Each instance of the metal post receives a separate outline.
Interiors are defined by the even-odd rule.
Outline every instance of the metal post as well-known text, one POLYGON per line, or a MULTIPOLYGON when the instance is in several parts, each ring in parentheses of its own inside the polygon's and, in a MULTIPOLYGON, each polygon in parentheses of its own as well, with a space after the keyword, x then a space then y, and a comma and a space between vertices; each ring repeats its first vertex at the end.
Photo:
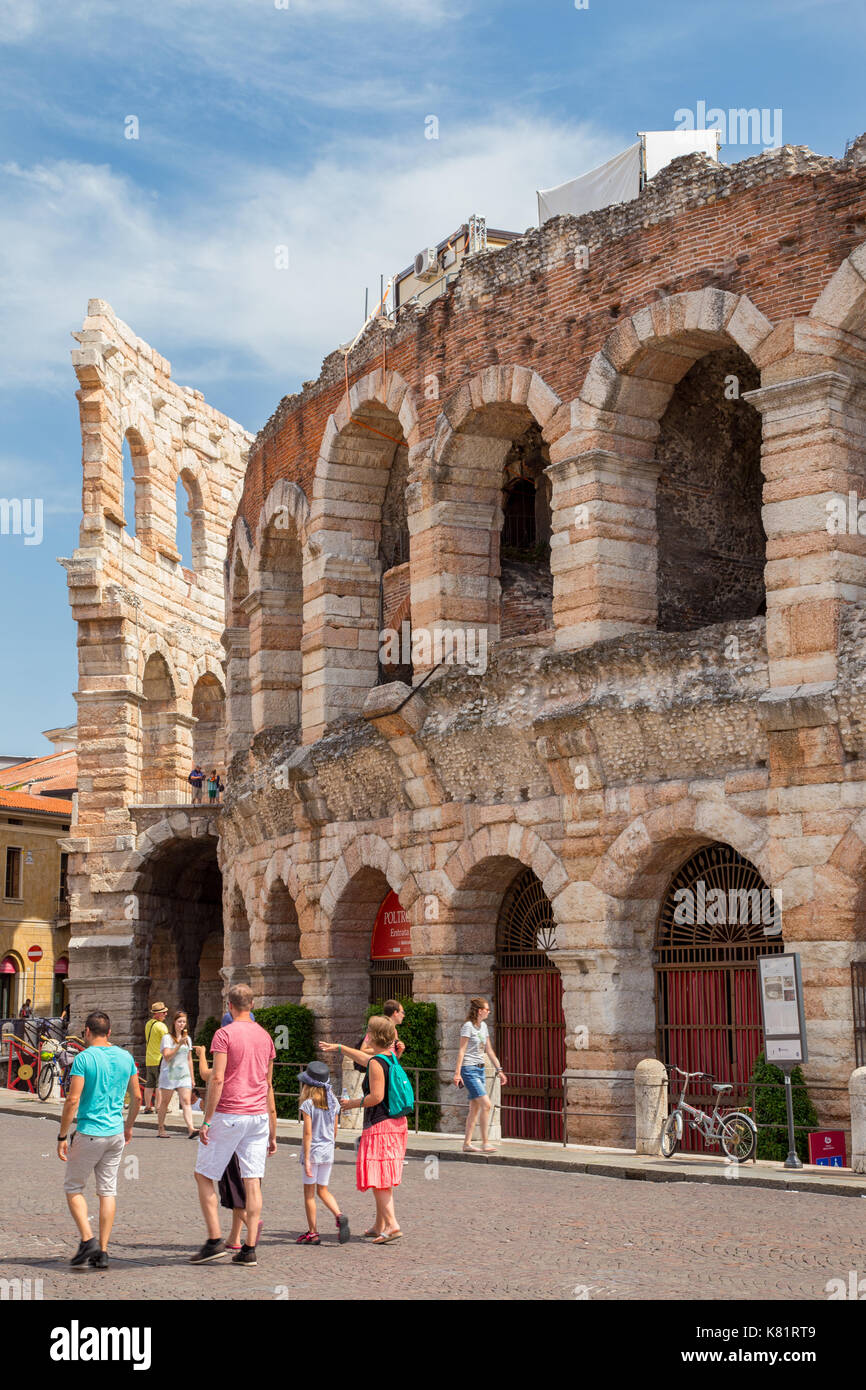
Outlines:
POLYGON ((567 1147, 568 1140, 567 1129, 567 1083, 564 1077, 563 1080, 562 1109, 562 1130, 563 1134, 562 1141, 564 1147, 567 1147))
POLYGON ((801 1169, 803 1165, 796 1152, 791 1077, 790 1068, 785 1068, 784 1074, 788 1131, 789 1152, 784 1164, 785 1169, 801 1169))
POLYGON ((419 1111, 420 1107, 419 1092, 419 1067, 414 1067, 415 1077, 415 1130, 416 1136, 419 1132, 419 1111))

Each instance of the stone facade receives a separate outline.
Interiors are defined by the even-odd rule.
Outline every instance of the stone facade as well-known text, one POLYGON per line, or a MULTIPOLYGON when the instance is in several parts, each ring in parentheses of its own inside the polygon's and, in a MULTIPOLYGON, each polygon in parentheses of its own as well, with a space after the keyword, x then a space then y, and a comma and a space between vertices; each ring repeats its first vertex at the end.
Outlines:
MULTIPOLYGON (((139 607, 153 591, 160 551, 124 586, 96 563, 129 554, 109 531, 116 499, 97 477, 85 525, 95 542, 70 564, 92 758, 79 799, 78 879, 76 964, 89 982, 110 955, 121 1001, 151 969, 139 934, 118 920, 119 904, 158 854, 183 876, 184 839, 202 856, 183 890, 193 896, 207 841, 217 835, 225 932, 224 977, 250 979, 261 1002, 300 997, 315 1009, 321 1033, 352 1037, 367 998, 370 932, 377 907, 392 889, 411 918, 414 996, 438 1003, 446 1063, 470 993, 492 994, 498 910, 518 870, 532 868, 552 906, 567 1036, 567 1083, 579 1139, 630 1140, 620 1084, 656 1047, 654 950, 657 918, 672 876, 698 846, 722 842, 746 858, 782 897, 784 945, 802 953, 813 1083, 824 1120, 845 1114, 844 1088, 854 1060, 850 963, 866 958, 866 729, 863 718, 866 537, 828 528, 828 502, 866 493, 866 136, 840 162, 787 146, 726 169, 698 155, 675 161, 635 201, 579 219, 557 218, 493 254, 470 257, 452 289, 425 309, 407 307, 388 330, 371 325, 348 362, 335 353, 300 395, 285 399, 254 442, 227 547, 225 613, 227 803, 216 825, 205 812, 178 812, 142 830, 134 806, 132 731, 142 689, 132 681, 139 607), (515 610, 499 554, 506 486, 531 427, 541 434, 550 519, 548 609, 542 580, 515 610), (414 691, 382 670, 378 638, 386 603, 412 623, 414 691), (487 664, 437 664, 434 634, 484 637, 487 664), (410 535, 408 608, 391 538, 404 523, 410 535)), ((170 762, 188 747, 187 714, 153 686, 170 762)), ((187 620, 198 642, 216 641, 218 596, 209 589, 187 596, 187 620)), ((240 473, 243 433, 224 421, 224 451, 202 469, 240 473)), ((148 612, 150 651, 172 623, 171 596, 158 588, 148 612)), ((82 383, 106 410, 109 364, 88 361, 82 383)), ((187 956, 192 959, 205 931, 189 915, 187 956)))

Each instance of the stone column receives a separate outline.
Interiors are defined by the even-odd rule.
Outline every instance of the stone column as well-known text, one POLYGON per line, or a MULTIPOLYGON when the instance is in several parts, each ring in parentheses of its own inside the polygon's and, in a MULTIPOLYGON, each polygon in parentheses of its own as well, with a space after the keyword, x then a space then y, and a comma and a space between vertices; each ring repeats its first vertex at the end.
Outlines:
POLYGON ((112 1029, 112 1042, 118 1046, 131 1049, 138 1060, 143 1060, 144 1048, 143 1029, 147 1014, 146 990, 150 977, 141 976, 134 934, 117 929, 90 933, 76 927, 69 944, 69 991, 72 1031, 80 1034, 85 1018, 93 1009, 102 1009, 110 1015, 112 1029))
POLYGON ((636 1153, 653 1156, 658 1155, 661 1132, 668 1112, 668 1081, 667 1070, 662 1062, 652 1059, 646 1059, 639 1063, 634 1072, 636 1153))
POLYGON ((251 963, 248 970, 250 984, 259 1005, 264 1008, 286 1003, 302 1003, 303 979, 295 962, 275 964, 251 963))
MULTIPOLYGON (((811 685, 835 679, 836 674, 839 624, 842 604, 866 600, 866 506, 860 529, 858 505, 866 496, 866 394, 849 375, 834 370, 768 384, 742 398, 759 410, 763 418, 764 526, 767 536, 767 641, 771 686, 780 687, 811 685)), ((775 364, 773 374, 778 376, 785 366, 785 361, 775 364)), ((791 364, 801 368, 801 354, 791 364)))
MULTIPOLYGON (((304 634, 301 644, 303 668, 301 710, 304 743, 315 742, 339 715, 360 713, 368 691, 376 684, 378 668, 380 585, 380 569, 374 542, 356 540, 353 553, 321 554, 308 563, 305 575, 304 606, 304 634)), ((348 533, 339 532, 346 543, 352 541, 348 533)), ((320 541, 320 531, 312 544, 320 541)))
POLYGON ((660 466, 653 460, 630 459, 599 448, 554 462, 545 471, 552 481, 551 569, 553 576, 553 610, 557 649, 574 650, 632 630, 654 626, 657 612, 656 574, 657 562, 656 488, 660 466))
POLYGON ((299 959, 295 964, 304 978, 302 1003, 314 1011, 316 1018, 316 1039, 347 1043, 353 1047, 362 1035, 369 996, 369 964, 365 961, 346 961, 331 959, 308 959, 299 959))
POLYGON ((851 1123, 851 1166, 856 1173, 866 1173, 866 1067, 860 1067, 852 1072, 849 1083, 851 1123))
POLYGON ((292 610, 299 606, 300 595, 277 589, 252 592, 243 605, 249 617, 249 676, 252 730, 257 733, 275 726, 298 725, 300 720, 301 654, 301 627, 300 614, 292 610))
POLYGON ((249 629, 245 627, 228 627, 221 636, 226 652, 226 701, 225 705, 226 733, 226 765, 239 752, 244 752, 249 748, 252 737, 249 660, 249 629))

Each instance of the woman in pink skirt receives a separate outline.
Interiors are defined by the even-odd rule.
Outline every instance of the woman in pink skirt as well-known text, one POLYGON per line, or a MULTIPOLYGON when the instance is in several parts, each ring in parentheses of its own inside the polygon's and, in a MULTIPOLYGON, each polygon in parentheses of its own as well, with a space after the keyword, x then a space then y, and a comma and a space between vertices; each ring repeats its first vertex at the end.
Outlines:
MULTIPOLYGON (((401 1237, 394 1206, 394 1188, 400 1184, 407 1144, 408 1122, 406 1117, 392 1118, 389 1114, 388 1095, 391 1058, 384 1056, 370 1058, 362 1087, 362 1097, 356 1100, 348 1099, 341 1102, 342 1109, 363 1108, 363 1127, 357 1150, 356 1183, 359 1191, 373 1189, 376 1205, 375 1225, 363 1234, 377 1245, 383 1245, 401 1237)), ((391 1020, 382 1016, 372 1016, 368 1023, 368 1035, 378 1054, 386 1054, 396 1040, 396 1028, 391 1020)))

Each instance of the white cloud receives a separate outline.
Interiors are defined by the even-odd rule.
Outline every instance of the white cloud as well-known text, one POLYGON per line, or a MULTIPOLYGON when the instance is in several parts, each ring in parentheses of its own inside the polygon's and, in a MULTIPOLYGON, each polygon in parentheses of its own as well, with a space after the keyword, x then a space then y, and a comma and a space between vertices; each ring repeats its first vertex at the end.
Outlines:
POLYGON ((0 166, 0 242, 7 253, 0 274, 0 382, 72 389, 68 333, 80 326, 90 296, 109 300, 120 317, 175 363, 175 376, 187 381, 186 363, 195 364, 202 389, 229 377, 233 360, 244 377, 256 372, 286 385, 317 375, 322 356, 353 335, 363 318, 364 285, 377 292, 379 279, 405 267, 418 248, 450 233, 474 211, 487 215, 489 225, 521 231, 535 222, 535 188, 550 186, 592 167, 628 142, 591 128, 508 114, 455 131, 443 117, 439 141, 425 141, 421 124, 413 140, 341 142, 339 152, 323 153, 310 169, 297 173, 276 169, 226 168, 207 203, 197 196, 180 206, 166 204, 110 167, 59 161, 27 168, 0 166), (275 247, 289 247, 289 270, 275 268, 275 247))

